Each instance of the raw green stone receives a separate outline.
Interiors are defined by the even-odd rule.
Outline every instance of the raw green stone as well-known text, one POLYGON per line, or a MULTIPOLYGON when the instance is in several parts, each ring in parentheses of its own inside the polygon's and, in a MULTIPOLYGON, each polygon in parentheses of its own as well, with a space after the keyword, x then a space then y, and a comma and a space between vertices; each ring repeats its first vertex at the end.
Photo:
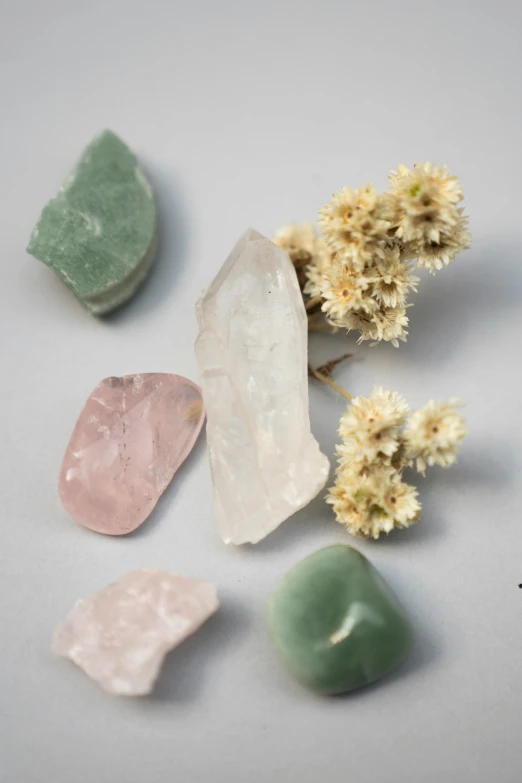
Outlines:
POLYGON ((156 244, 156 209, 151 187, 131 150, 112 131, 105 131, 91 142, 83 154, 76 168, 62 186, 58 194, 45 206, 29 242, 28 252, 54 269, 80 300, 94 314, 99 315, 113 310, 131 297, 146 277, 154 259, 156 244))
POLYGON ((320 550, 299 563, 283 577, 269 601, 267 621, 270 636, 276 649, 294 676, 305 685, 320 693, 335 694, 349 691, 377 680, 398 665, 407 655, 411 641, 409 624, 401 606, 378 572, 362 554, 349 546, 335 545, 320 550))

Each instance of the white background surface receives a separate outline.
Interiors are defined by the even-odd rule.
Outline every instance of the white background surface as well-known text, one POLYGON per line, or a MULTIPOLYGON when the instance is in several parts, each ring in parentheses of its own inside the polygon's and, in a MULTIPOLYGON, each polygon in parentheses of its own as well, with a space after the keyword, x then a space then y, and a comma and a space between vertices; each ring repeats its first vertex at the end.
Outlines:
MULTIPOLYGON (((522 773, 522 532, 520 476, 521 182, 521 5, 516 2, 211 2, 2 0, 0 21, 1 421, 1 730, 0 777, 3 783, 244 783, 336 783, 518 782, 522 773), (368 393, 375 382, 402 392, 413 406, 458 395, 465 401, 469 432, 458 467, 446 472, 436 468, 420 483, 424 512, 418 527, 376 543, 356 543, 337 524, 320 498, 256 547, 226 548, 218 538, 212 512, 210 477, 203 438, 146 524, 123 540, 96 535, 73 523, 61 507, 56 488, 60 459, 77 416, 90 390, 105 376, 148 371, 174 372, 196 379, 194 302, 248 225, 270 236, 283 221, 315 218, 317 210, 340 186, 371 181, 384 190, 388 168, 426 159, 446 163, 463 181, 474 240, 472 249, 434 279, 425 274, 411 312, 411 339, 399 349, 363 346, 338 378, 351 392, 368 393), (302 557, 331 542, 355 543, 377 565, 405 604, 416 629, 415 647, 408 664, 379 684, 345 697, 327 700, 305 693, 280 666, 267 641, 263 617, 265 601, 277 578, 302 557), (106 126, 116 131, 137 151, 156 188, 162 217, 162 243, 157 268, 140 295, 126 308, 101 322, 88 315, 49 269, 24 253, 32 226, 90 138, 106 126), (221 613, 170 657, 153 698, 137 700, 109 698, 74 666, 48 652, 52 629, 74 603, 125 572, 148 564, 216 581, 223 602, 221 613)), ((343 403, 324 388, 311 387, 311 426, 331 457, 343 403)), ((313 339, 311 355, 321 361, 355 346, 355 337, 313 339)))

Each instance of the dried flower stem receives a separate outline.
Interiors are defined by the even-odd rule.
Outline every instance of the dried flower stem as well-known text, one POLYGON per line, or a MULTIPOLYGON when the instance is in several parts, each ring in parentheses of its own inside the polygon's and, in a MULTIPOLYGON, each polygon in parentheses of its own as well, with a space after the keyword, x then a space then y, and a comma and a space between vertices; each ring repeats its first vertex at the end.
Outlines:
POLYGON ((338 332, 338 328, 325 321, 319 321, 314 317, 318 314, 314 313, 308 315, 308 331, 323 332, 334 334, 338 332))
POLYGON ((334 369, 340 364, 348 359, 353 357, 353 354, 347 353, 335 359, 331 359, 324 364, 317 368, 318 372, 329 377, 331 377, 334 369))
POLYGON ((308 370, 310 375, 314 377, 318 380, 322 382, 331 388, 346 399, 348 400, 352 400, 353 396, 345 390, 338 384, 329 377, 323 373, 309 365, 308 370))
POLYGON ((314 310, 319 311, 323 300, 321 296, 316 296, 311 299, 306 303, 305 308, 307 312, 314 310))

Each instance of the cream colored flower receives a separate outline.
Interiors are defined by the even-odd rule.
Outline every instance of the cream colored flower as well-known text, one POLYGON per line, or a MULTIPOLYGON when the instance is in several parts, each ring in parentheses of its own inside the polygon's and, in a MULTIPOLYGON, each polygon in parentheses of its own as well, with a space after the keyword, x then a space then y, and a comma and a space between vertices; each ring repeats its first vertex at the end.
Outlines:
POLYGON ((372 184, 355 189, 344 187, 320 210, 318 221, 327 244, 347 265, 360 272, 365 265, 374 263, 383 253, 382 244, 387 238, 390 224, 383 216, 384 204, 382 198, 372 184))
POLYGON ((430 183, 436 186, 437 190, 446 201, 455 204, 459 203, 464 197, 462 186, 457 177, 450 175, 447 165, 438 166, 427 161, 421 164, 415 164, 413 171, 403 164, 399 164, 397 171, 390 171, 389 176, 389 180, 392 190, 396 191, 420 184, 430 183))
POLYGON ((362 471, 355 471, 352 467, 344 466, 338 470, 334 486, 330 490, 326 501, 332 506, 338 522, 345 525, 351 534, 377 539, 383 533, 388 533, 395 528, 405 528, 417 521, 422 507, 418 500, 418 494, 415 488, 403 482, 399 472, 387 466, 378 465, 362 471))
POLYGON ((376 265, 365 272, 365 277, 369 284, 371 296, 382 306, 395 308, 404 306, 409 290, 417 291, 419 279, 411 273, 411 264, 403 259, 399 248, 395 246, 387 249, 385 257, 377 261, 376 265))
POLYGON ((454 260, 457 255, 467 249, 471 246, 471 235, 468 230, 468 218, 462 215, 462 210, 458 208, 459 215, 457 222, 449 231, 441 233, 438 243, 431 242, 417 243, 412 243, 411 249, 418 259, 418 266, 426 268, 432 274, 446 266, 454 260))
POLYGON ((372 340, 373 344, 383 340, 391 342, 394 347, 399 347, 399 340, 406 342, 408 332, 406 328, 409 322, 404 306, 394 308, 384 308, 373 313, 366 328, 361 330, 361 335, 358 341, 359 343, 365 340, 372 340))
POLYGON ((319 223, 323 236, 318 238, 315 228, 309 223, 282 226, 273 241, 288 252, 296 270, 300 287, 307 306, 309 329, 332 331, 342 328, 359 332, 359 342, 368 341, 373 345, 386 340, 397 348, 400 341, 406 341, 408 332, 407 301, 410 291, 416 292, 419 280, 412 272, 412 259, 432 273, 453 261, 457 254, 469 247, 471 241, 467 219, 458 205, 464 196, 459 180, 450 174, 447 167, 426 162, 411 169, 403 165, 389 175, 390 189, 381 196, 371 184, 355 189, 344 187, 319 212, 319 223))
POLYGON ((327 501, 333 508, 336 517, 352 534, 375 538, 396 528, 405 528, 418 521, 421 509, 417 490, 402 480, 402 471, 416 459, 418 469, 423 473, 427 464, 448 466, 454 462, 456 449, 465 432, 463 419, 455 410, 456 400, 436 404, 432 401, 422 409, 409 416, 409 405, 396 391, 386 391, 377 386, 368 398, 360 396, 352 400, 340 421, 339 430, 342 442, 337 448, 339 459, 334 485, 329 491, 327 501))
POLYGON ((400 428, 403 424, 409 412, 408 404, 401 395, 394 391, 388 391, 376 386, 369 397, 358 396, 351 401, 347 410, 340 419, 339 432, 343 443, 336 448, 341 460, 370 463, 377 461, 388 461, 397 450, 399 446, 400 428))
POLYGON ((439 243, 442 235, 450 234, 458 222, 459 214, 456 205, 463 197, 462 188, 457 178, 450 175, 446 166, 436 166, 426 161, 423 165, 416 164, 413 170, 401 165, 396 172, 390 172, 390 189, 386 196, 387 210, 386 214, 391 223, 395 236, 405 243, 439 243))
POLYGON ((404 435, 406 450, 406 460, 416 460, 416 469, 424 475, 427 466, 438 465, 442 467, 448 467, 456 462, 458 445, 466 433, 464 418, 454 409, 459 400, 453 399, 447 402, 436 403, 432 400, 421 409, 411 414, 405 428, 404 435))
MULTIPOLYGON (((380 275, 377 267, 372 267, 361 274, 346 266, 335 257, 330 267, 323 275, 318 290, 323 298, 322 310, 331 324, 360 332, 359 342, 369 340, 375 343, 382 340, 391 341, 394 346, 398 347, 398 340, 406 341, 408 320, 404 306, 392 307, 379 306, 378 296, 392 298, 410 287, 416 286, 417 278, 409 274, 406 264, 399 266, 400 260, 395 263, 396 275, 394 279, 380 275)), ((393 263, 395 251, 390 251, 393 263)))
POLYGON ((334 262, 331 267, 324 275, 319 289, 323 300, 322 309, 331 323, 338 326, 346 326, 349 320, 345 317, 354 311, 371 314, 378 308, 375 300, 365 294, 368 284, 365 278, 348 269, 341 264, 334 262))
POLYGON ((300 285, 304 292, 313 296, 317 295, 307 289, 308 282, 307 278, 309 269, 326 269, 329 263, 331 255, 322 238, 318 236, 313 225, 307 222, 299 224, 289 224, 280 228, 273 239, 274 243, 286 251, 295 267, 300 285))
MULTIPOLYGON (((365 335, 374 335, 374 328, 369 314, 362 311, 348 311, 343 319, 341 326, 349 331, 359 331, 361 336, 358 340, 370 338, 365 335)), ((372 299, 368 296, 368 304, 373 307, 372 303, 372 299)), ((339 328, 338 324, 335 328, 339 328)))
POLYGON ((330 269, 334 263, 333 254, 331 250, 327 247, 321 239, 317 240, 322 244, 317 246, 317 249, 311 261, 306 265, 305 270, 306 281, 303 292, 311 298, 322 297, 322 289, 324 285, 325 275, 330 269))
POLYGON ((309 262, 316 252, 317 248, 317 243, 321 241, 317 235, 314 226, 306 221, 300 224, 295 223, 283 226, 277 232, 273 239, 274 243, 288 252, 292 261, 301 260, 304 256, 309 262))

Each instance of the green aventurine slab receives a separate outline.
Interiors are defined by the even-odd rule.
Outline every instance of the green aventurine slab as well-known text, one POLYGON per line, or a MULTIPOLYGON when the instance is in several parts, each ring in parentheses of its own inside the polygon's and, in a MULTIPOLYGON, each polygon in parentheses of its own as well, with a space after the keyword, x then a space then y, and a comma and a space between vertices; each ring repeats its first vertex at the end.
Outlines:
POLYGON ((116 308, 131 297, 146 277, 154 259, 156 244, 156 209, 151 187, 131 150, 112 131, 105 131, 91 142, 83 154, 76 168, 62 186, 58 194, 45 206, 29 242, 28 252, 54 269, 80 300, 93 314, 100 315, 116 308))
POLYGON ((364 556, 350 546, 336 545, 320 550, 299 563, 282 579, 269 601, 267 622, 270 636, 276 649, 294 676, 303 684, 320 693, 333 694, 347 692, 377 680, 398 665, 408 653, 411 641, 409 623, 400 605, 378 572, 364 556))

